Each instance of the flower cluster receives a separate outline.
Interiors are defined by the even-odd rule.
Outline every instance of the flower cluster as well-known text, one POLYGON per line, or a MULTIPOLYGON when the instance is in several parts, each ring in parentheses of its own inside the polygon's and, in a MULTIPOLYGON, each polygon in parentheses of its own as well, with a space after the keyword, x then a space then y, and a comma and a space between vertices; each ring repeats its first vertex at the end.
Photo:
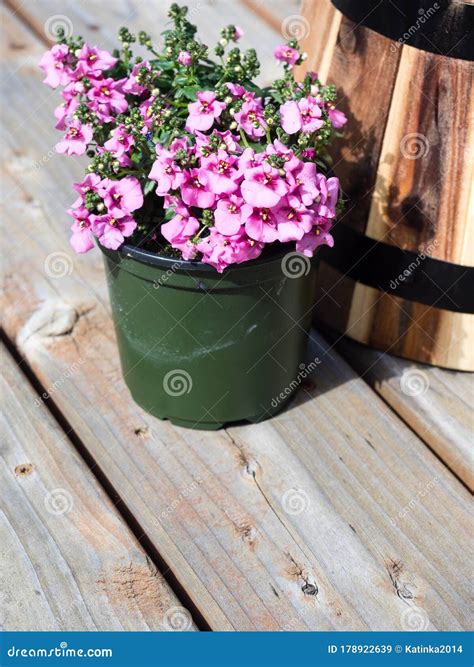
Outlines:
POLYGON ((186 20, 186 9, 173 4, 169 13, 174 26, 164 33, 165 47, 160 53, 145 32, 133 36, 125 27, 118 32, 123 47, 112 54, 74 38, 62 39, 39 62, 46 75, 45 83, 54 88, 61 86, 62 104, 55 110, 56 127, 66 133, 55 149, 69 155, 87 154, 90 160, 85 179, 74 186, 79 195, 68 212, 73 218, 71 244, 78 253, 92 249, 94 236, 104 247, 116 250, 126 241, 162 253, 173 253, 185 259, 198 259, 215 267, 220 273, 228 266, 258 257, 268 244, 295 242, 297 250, 310 256, 320 244, 332 244, 330 230, 340 202, 338 178, 328 176, 322 158, 334 132, 347 121, 343 113, 334 107, 335 89, 321 84, 315 73, 308 73, 300 83, 295 80, 293 70, 304 58, 295 39, 277 48, 274 55, 283 65, 283 77, 262 89, 253 82, 260 69, 254 49, 243 52, 235 45, 243 34, 238 26, 226 26, 214 51, 220 62, 210 60, 207 47, 195 39, 196 28, 186 20), (136 41, 147 50, 148 58, 132 57, 131 44, 136 41))

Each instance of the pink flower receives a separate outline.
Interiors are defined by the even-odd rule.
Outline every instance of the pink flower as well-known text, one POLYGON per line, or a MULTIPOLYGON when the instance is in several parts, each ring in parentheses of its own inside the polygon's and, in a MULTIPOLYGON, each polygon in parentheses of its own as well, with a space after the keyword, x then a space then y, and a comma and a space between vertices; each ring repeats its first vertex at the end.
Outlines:
POLYGON ((172 247, 181 250, 184 259, 192 259, 196 253, 196 247, 191 243, 191 239, 195 236, 200 226, 199 221, 194 217, 190 215, 188 210, 182 206, 178 206, 176 210, 176 215, 168 222, 161 226, 161 231, 164 237, 168 240, 172 247))
POLYGON ((154 97, 150 97, 143 102, 139 107, 139 108, 144 120, 144 124, 143 133, 144 135, 150 129, 153 123, 154 119, 151 107, 155 99, 154 97))
POLYGON ((59 153, 71 155, 80 155, 84 154, 87 148, 87 144, 91 141, 93 134, 93 128, 89 125, 82 125, 78 120, 73 120, 70 124, 67 132, 63 140, 56 144, 56 151, 59 153))
POLYGON ((267 162, 263 162, 262 165, 252 168, 246 170, 244 176, 245 180, 241 183, 241 189, 242 195, 245 201, 253 206, 270 208, 278 204, 282 196, 286 194, 288 190, 288 186, 281 177, 278 170, 274 168, 267 162))
POLYGON ((312 257, 316 248, 322 245, 328 245, 329 247, 333 247, 334 243, 333 237, 328 232, 327 226, 317 226, 309 233, 304 235, 301 240, 296 241, 296 250, 304 254, 305 256, 312 257))
POLYGON ((162 196, 170 191, 178 188, 183 184, 185 177, 181 168, 175 162, 175 154, 171 151, 166 150, 157 144, 156 148, 158 157, 155 161, 149 174, 149 178, 157 182, 156 194, 162 196))
POLYGON ((186 129, 191 132, 198 130, 203 131, 209 130, 212 126, 216 118, 220 116, 225 107, 224 103, 217 100, 215 95, 212 91, 197 92, 198 101, 188 105, 189 115, 186 124, 186 129))
POLYGON ((318 202, 318 214, 323 217, 328 219, 332 219, 336 217, 336 206, 339 194, 339 179, 335 177, 332 177, 328 179, 322 174, 317 174, 318 188, 320 192, 320 196, 318 202))
POLYGON ((267 126, 263 114, 263 107, 261 98, 252 98, 244 102, 240 110, 234 114, 234 118, 240 128, 244 130, 247 135, 257 139, 265 135, 265 129, 267 126))
POLYGON ((301 204, 307 207, 311 205, 320 194, 319 183, 319 176, 316 171, 316 164, 309 162, 303 162, 299 160, 296 168, 289 173, 287 178, 290 186, 290 192, 288 196, 289 200, 291 206, 296 208, 301 204))
POLYGON ((226 236, 231 236, 237 234, 242 226, 252 213, 253 209, 250 205, 245 203, 243 199, 235 195, 231 194, 218 200, 214 214, 215 226, 218 232, 226 236))
POLYGON ((243 29, 239 26, 235 26, 235 33, 233 39, 234 43, 235 42, 239 41, 244 34, 244 33, 243 29))
POLYGON ((77 107, 79 103, 76 99, 73 98, 69 101, 63 103, 57 107, 54 111, 54 115, 57 121, 55 128, 61 130, 65 130, 67 126, 66 122, 73 114, 77 107))
POLYGON ((295 49, 284 44, 277 47, 274 52, 274 57, 278 60, 286 63, 290 65, 294 65, 299 58, 299 52, 295 49))
POLYGON ((113 68, 118 59, 112 56, 108 51, 99 49, 97 46, 91 47, 85 42, 78 54, 78 66, 82 75, 93 78, 97 77, 105 70, 109 70, 113 68))
POLYGON ((116 181, 108 179, 103 180, 100 187, 99 193, 103 198, 108 210, 109 214, 117 218, 127 217, 128 214, 142 207, 143 203, 143 193, 138 179, 134 177, 127 177, 116 181))
POLYGON ((93 111, 95 111, 99 119, 106 122, 114 120, 113 114, 124 113, 128 107, 128 103, 122 91, 123 85, 126 79, 115 80, 111 78, 107 78, 92 82, 92 86, 87 95, 90 101, 90 105, 93 111))
POLYGON ((76 253, 84 253, 93 248, 93 243, 92 239, 90 214, 88 210, 83 207, 71 208, 66 212, 74 218, 74 222, 71 228, 72 232, 70 243, 76 253))
POLYGON ((43 55, 39 63, 39 67, 43 70, 46 76, 43 82, 53 88, 57 88, 59 85, 63 86, 70 82, 72 77, 72 71, 69 65, 69 49, 67 45, 63 44, 56 44, 48 51, 43 55))
POLYGON ((192 62, 192 58, 190 53, 187 51, 182 50, 184 51, 180 51, 180 52, 177 59, 179 63, 185 66, 189 66, 192 62))
POLYGON ((277 220, 278 240, 283 243, 295 240, 299 240, 307 233, 311 231, 315 218, 314 212, 302 206, 293 209, 287 198, 283 198, 274 210, 274 214, 277 220))
POLYGON ((200 149, 207 149, 200 152, 205 155, 211 152, 211 143, 210 138, 213 136, 218 136, 221 140, 220 148, 224 151, 224 149, 231 153, 239 153, 243 151, 238 143, 238 137, 229 130, 222 132, 214 129, 211 134, 207 135, 199 131, 195 131, 196 146, 200 149))
POLYGON ((199 208, 206 209, 212 207, 215 201, 215 194, 202 184, 199 179, 199 169, 191 169, 186 174, 186 179, 181 187, 181 195, 184 202, 190 206, 194 206, 199 208))
POLYGON ((319 129, 325 124, 321 117, 322 113, 320 108, 313 97, 308 97, 300 99, 298 102, 292 101, 287 102, 280 107, 280 113, 282 126, 287 134, 292 134, 302 130, 305 132, 311 133, 319 129))
POLYGON ((197 250, 203 253, 202 261, 211 265, 220 273, 229 265, 241 263, 258 257, 262 253, 263 245, 250 238, 242 231, 232 236, 221 235, 215 227, 211 227, 209 236, 201 240, 197 245, 197 250))
POLYGON ((238 180, 241 175, 241 171, 238 165, 238 158, 230 155, 220 149, 217 154, 212 153, 209 157, 201 159, 201 167, 198 172, 199 182, 211 192, 215 194, 229 194, 238 189, 238 180))
POLYGON ((91 226, 94 233, 98 238, 101 244, 105 247, 115 250, 121 246, 124 242, 126 237, 130 237, 137 225, 134 219, 129 215, 124 215, 121 217, 117 218, 110 214, 98 216, 94 215, 91 216, 91 226))
POLYGON ((135 144, 135 138, 127 133, 123 124, 116 127, 113 131, 110 139, 104 143, 104 149, 114 154, 120 165, 125 166, 130 164, 131 162, 127 154, 131 147, 135 144))
POLYGON ((145 86, 138 83, 137 80, 137 76, 141 69, 145 69, 150 72, 151 66, 148 61, 143 61, 139 63, 134 65, 132 71, 127 79, 124 84, 122 89, 124 93, 136 95, 141 95, 147 90, 145 86))
POLYGON ((274 213, 274 209, 266 207, 264 208, 255 208, 246 221, 245 226, 245 231, 250 238, 263 243, 272 243, 278 240, 278 232, 277 227, 278 221, 274 213))
POLYGON ((343 112, 336 109, 329 108, 328 113, 330 121, 334 128, 338 129, 347 123, 347 118, 343 112))
POLYGON ((82 182, 73 184, 74 189, 79 193, 79 196, 72 205, 72 210, 81 207, 84 203, 84 199, 86 194, 90 192, 98 192, 102 179, 96 173, 87 174, 82 182))
POLYGON ((225 84, 229 90, 229 91, 234 98, 242 98, 247 92, 245 88, 242 85, 229 82, 225 84))

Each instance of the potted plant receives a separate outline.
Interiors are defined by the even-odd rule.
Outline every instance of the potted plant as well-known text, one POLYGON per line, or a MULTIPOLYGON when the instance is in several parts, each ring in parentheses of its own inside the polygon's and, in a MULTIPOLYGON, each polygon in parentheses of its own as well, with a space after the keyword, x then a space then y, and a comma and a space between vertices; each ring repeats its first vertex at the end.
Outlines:
POLYGON ((236 45, 243 32, 235 25, 224 28, 211 60, 207 47, 195 38, 196 28, 186 19, 187 8, 173 5, 169 12, 171 27, 163 33, 164 45, 159 51, 145 31, 133 36, 125 27, 119 30, 121 48, 111 53, 64 34, 40 62, 48 85, 61 88, 62 103, 56 110, 57 128, 65 133, 56 150, 67 155, 87 155, 90 160, 84 180, 74 185, 78 195, 68 212, 73 218, 71 244, 78 253, 87 252, 96 243, 104 255, 108 285, 124 378, 136 402, 150 413, 190 427, 212 429, 237 420, 259 421, 280 409, 305 376, 303 362, 312 307, 314 282, 314 252, 320 244, 333 244, 330 232, 340 200, 338 179, 326 173, 321 160, 335 130, 343 125, 346 117, 334 107, 335 88, 322 85, 313 72, 297 83, 292 70, 304 58, 295 39, 277 48, 274 55, 283 65, 282 77, 263 89, 254 82, 261 69, 254 49, 242 52, 236 45), (137 41, 146 55, 133 57, 131 47, 137 41))

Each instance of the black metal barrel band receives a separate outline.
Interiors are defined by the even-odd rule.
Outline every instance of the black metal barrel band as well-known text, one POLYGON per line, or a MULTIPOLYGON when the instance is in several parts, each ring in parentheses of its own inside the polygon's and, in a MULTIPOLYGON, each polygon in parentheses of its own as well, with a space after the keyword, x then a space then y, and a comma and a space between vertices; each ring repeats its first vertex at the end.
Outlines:
POLYGON ((474 60, 474 4, 463 0, 331 0, 333 5, 356 24, 364 26, 392 39, 399 44, 404 44, 440 55, 471 61, 474 60))
POLYGON ((321 248, 320 258, 344 275, 349 277, 355 281, 407 300, 454 312, 474 313, 474 267, 460 265, 433 258, 426 251, 412 252, 368 237, 345 224, 337 223, 332 231, 335 242, 334 248, 325 247, 321 248))

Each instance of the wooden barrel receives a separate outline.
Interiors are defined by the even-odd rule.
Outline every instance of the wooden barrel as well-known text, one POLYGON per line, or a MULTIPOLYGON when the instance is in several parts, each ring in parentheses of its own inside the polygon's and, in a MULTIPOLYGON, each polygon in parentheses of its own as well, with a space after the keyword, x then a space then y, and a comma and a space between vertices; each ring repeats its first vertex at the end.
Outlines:
POLYGON ((407 0, 303 0, 302 14, 310 29, 303 47, 308 54, 304 69, 317 70, 322 81, 337 85, 341 107, 349 118, 343 138, 337 140, 332 153, 335 169, 347 198, 346 211, 334 228, 335 247, 322 252, 316 313, 318 321, 367 345, 407 358, 455 369, 474 371, 474 94, 472 86, 474 49, 474 2, 407 0))

